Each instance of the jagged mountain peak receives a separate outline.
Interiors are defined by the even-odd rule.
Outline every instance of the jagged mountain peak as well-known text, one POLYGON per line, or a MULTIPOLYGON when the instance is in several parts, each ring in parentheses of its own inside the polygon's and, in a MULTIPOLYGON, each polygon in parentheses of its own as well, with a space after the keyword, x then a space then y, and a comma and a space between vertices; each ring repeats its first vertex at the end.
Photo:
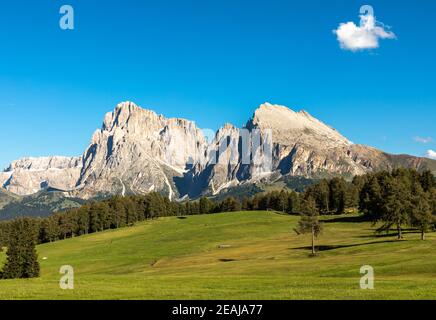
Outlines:
POLYGON ((122 102, 116 106, 113 112, 108 112, 105 116, 103 124, 102 130, 109 131, 113 130, 115 127, 122 128, 126 128, 138 124, 138 121, 143 122, 145 121, 150 122, 157 122, 163 116, 158 116, 157 113, 151 110, 144 109, 132 102, 122 102))
POLYGON ((117 128, 126 129, 147 125, 153 127, 166 127, 170 128, 179 127, 185 127, 191 130, 196 130, 197 128, 195 122, 193 121, 181 118, 168 118, 163 115, 157 113, 153 110, 144 108, 130 101, 120 103, 116 106, 115 110, 106 114, 105 117, 102 128, 103 131, 110 131, 117 127, 117 128))
POLYGON ((204 156, 207 145, 203 132, 196 126, 195 122, 179 118, 167 118, 151 110, 144 109, 131 102, 123 102, 116 107, 114 111, 106 114, 102 129, 95 133, 88 148, 83 155, 84 165, 78 184, 81 197, 91 197, 98 193, 144 193, 152 191, 165 191, 172 197, 176 195, 173 177, 184 173, 187 166, 201 160, 204 156))

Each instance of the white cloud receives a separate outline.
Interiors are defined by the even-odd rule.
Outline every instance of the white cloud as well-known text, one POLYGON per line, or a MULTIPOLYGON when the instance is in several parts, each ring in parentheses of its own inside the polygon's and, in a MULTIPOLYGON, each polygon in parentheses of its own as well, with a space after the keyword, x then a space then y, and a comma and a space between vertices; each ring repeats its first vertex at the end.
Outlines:
POLYGON ((436 161, 436 151, 430 150, 428 150, 426 156, 427 157, 431 159, 435 159, 436 161))
POLYGON ((375 16, 371 14, 366 15, 360 15, 360 26, 358 26, 353 22, 341 23, 337 29, 333 31, 336 35, 342 49, 347 50, 355 51, 369 49, 375 49, 379 47, 379 39, 395 39, 397 36, 381 23, 376 20, 375 16))
POLYGON ((430 137, 424 138, 426 137, 420 137, 418 136, 414 138, 415 141, 420 143, 427 144, 433 141, 434 140, 430 137))

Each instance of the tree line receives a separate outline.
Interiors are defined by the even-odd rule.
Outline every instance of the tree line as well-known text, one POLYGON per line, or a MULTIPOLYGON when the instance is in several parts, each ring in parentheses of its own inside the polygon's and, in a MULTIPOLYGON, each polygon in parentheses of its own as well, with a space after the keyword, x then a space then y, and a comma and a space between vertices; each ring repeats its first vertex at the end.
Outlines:
POLYGON ((359 210, 375 223, 381 223, 378 232, 389 231, 392 227, 397 230, 398 239, 403 239, 403 226, 407 226, 418 229, 421 233, 422 240, 425 240, 425 233, 435 228, 436 214, 436 185, 435 178, 429 170, 419 174, 416 170, 397 169, 390 172, 386 171, 367 175, 355 178, 355 184, 360 187, 359 210))
POLYGON ((403 237, 403 226, 411 226, 421 231, 422 239, 426 239, 424 234, 434 228, 436 212, 436 181, 430 170, 419 174, 416 170, 397 169, 390 172, 386 171, 355 177, 351 183, 341 178, 324 179, 300 193, 285 190, 262 193, 239 200, 233 197, 228 197, 221 201, 215 201, 205 197, 195 201, 189 201, 182 203, 170 200, 161 194, 153 193, 141 196, 116 196, 105 200, 88 203, 79 208, 57 213, 45 218, 21 218, 0 223, 0 249, 8 246, 8 259, 2 277, 8 277, 8 271, 15 262, 9 261, 10 255, 15 255, 17 259, 26 254, 30 256, 30 262, 25 263, 31 270, 21 272, 21 278, 36 274, 33 261, 35 260, 31 249, 24 249, 27 243, 40 244, 133 225, 138 222, 168 216, 180 216, 238 211, 269 210, 279 211, 285 214, 298 214, 302 216, 297 233, 312 232, 313 238, 321 232, 320 215, 333 214, 342 214, 350 210, 358 210, 375 223, 382 223, 377 231, 389 231, 393 226, 397 230, 399 240, 403 237), (20 238, 20 233, 25 235, 20 238))
POLYGON ((397 231, 397 236, 399 240, 403 239, 403 227, 408 226, 418 230, 421 234, 421 239, 425 240, 426 233, 436 228, 436 179, 429 170, 419 174, 416 170, 408 169, 395 169, 395 170, 356 176, 351 183, 336 178, 329 181, 325 180, 309 188, 301 195, 300 204, 300 212, 301 218, 295 231, 298 234, 312 233, 312 255, 315 255, 315 240, 320 234, 322 230, 322 223, 319 215, 333 212, 339 214, 344 213, 347 208, 357 207, 364 216, 375 225, 379 223, 381 226, 375 231, 380 232, 388 232, 394 227, 397 231))

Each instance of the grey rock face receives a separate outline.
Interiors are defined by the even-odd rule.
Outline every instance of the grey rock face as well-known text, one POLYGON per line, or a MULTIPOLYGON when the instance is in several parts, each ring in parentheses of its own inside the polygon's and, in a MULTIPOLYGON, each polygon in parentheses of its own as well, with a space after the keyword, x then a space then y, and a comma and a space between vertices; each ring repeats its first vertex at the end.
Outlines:
POLYGON ((106 115, 102 129, 95 132, 90 145, 83 155, 83 168, 77 186, 76 194, 83 198, 89 198, 99 194, 117 194, 134 193, 142 194, 153 191, 163 191, 172 199, 180 196, 174 180, 175 177, 181 177, 188 169, 187 165, 201 161, 207 146, 206 141, 201 130, 197 128, 194 122, 182 119, 167 119, 149 110, 142 109, 129 101, 118 105, 114 111, 106 115))
POLYGON ((80 157, 58 157, 25 158, 12 162, 8 168, 4 172, 0 173, 0 181, 2 188, 18 195, 28 195, 36 193, 45 188, 52 188, 62 190, 69 190, 74 189, 81 172, 82 161, 80 157))

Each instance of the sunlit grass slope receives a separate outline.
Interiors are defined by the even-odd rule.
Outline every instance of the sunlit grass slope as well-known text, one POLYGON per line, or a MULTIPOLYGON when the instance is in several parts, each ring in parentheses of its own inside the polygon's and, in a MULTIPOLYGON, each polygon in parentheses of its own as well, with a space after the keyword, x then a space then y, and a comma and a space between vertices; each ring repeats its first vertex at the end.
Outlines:
MULTIPOLYGON (((40 279, 0 281, 0 299, 396 299, 436 299, 436 234, 429 234, 427 242, 420 241, 418 234, 406 233, 406 241, 395 241, 395 235, 375 237, 371 224, 357 221, 356 216, 332 217, 325 225, 325 230, 318 243, 321 250, 319 257, 309 258, 310 236, 297 236, 292 230, 296 225, 299 218, 268 212, 240 212, 212 215, 190 216, 185 219, 164 218, 130 227, 38 246, 42 274, 40 279), (59 268, 64 265, 72 265, 75 271, 75 290, 61 290, 59 286, 59 268), (372 265, 375 271, 375 290, 360 290, 360 267, 364 265, 372 265)), ((5 254, 0 252, 0 265, 5 261, 5 254)))

